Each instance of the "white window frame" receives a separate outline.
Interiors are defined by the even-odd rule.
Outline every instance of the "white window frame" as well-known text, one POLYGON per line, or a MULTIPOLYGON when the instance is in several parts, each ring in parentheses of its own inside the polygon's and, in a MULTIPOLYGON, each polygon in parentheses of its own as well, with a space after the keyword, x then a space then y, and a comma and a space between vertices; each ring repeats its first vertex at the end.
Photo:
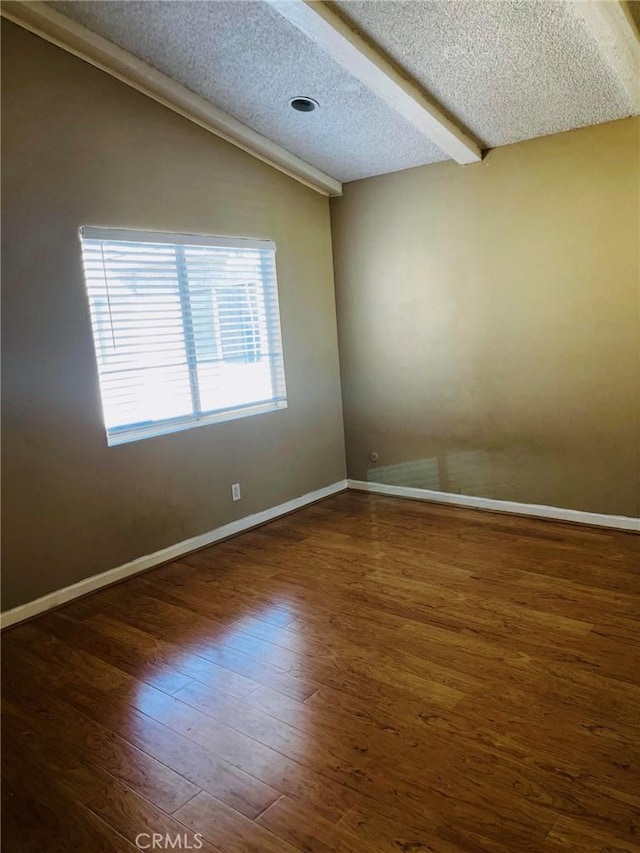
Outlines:
MULTIPOLYGON (((280 312, 278 302, 277 272, 274 259, 274 292, 273 297, 278 320, 277 330, 268 326, 270 355, 273 361, 273 348, 279 349, 280 370, 277 380, 272 366, 272 381, 274 388, 274 399, 247 405, 202 412, 197 411, 197 402, 199 394, 197 371, 197 357, 194 346, 185 340, 186 363, 188 367, 194 413, 156 421, 152 424, 130 425, 108 428, 105 420, 105 429, 108 445, 113 446, 185 430, 206 425, 220 423, 286 409, 288 405, 284 372, 284 357, 282 350, 280 312)), ((217 248, 270 250, 275 256, 276 246, 272 240, 132 230, 126 229, 83 226, 79 229, 80 242, 91 240, 153 244, 165 243, 174 246, 209 246, 217 248)), ((94 351, 101 395, 100 366, 98 354, 99 341, 97 336, 87 288, 88 283, 85 272, 85 290, 88 300, 90 318, 94 335, 94 351)), ((182 280, 178 269, 178 286, 182 297, 189 283, 182 280)), ((183 322, 187 313, 183 302, 182 312, 183 322)))

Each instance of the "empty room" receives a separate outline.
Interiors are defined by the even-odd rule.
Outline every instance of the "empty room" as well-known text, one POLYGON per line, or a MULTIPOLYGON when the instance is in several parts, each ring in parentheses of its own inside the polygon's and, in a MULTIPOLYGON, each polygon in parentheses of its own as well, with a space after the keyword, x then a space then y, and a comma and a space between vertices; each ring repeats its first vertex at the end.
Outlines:
POLYGON ((2 844, 7 853, 121 853, 196 849, 208 853, 640 853, 640 2, 612 0, 2 0, 2 844))

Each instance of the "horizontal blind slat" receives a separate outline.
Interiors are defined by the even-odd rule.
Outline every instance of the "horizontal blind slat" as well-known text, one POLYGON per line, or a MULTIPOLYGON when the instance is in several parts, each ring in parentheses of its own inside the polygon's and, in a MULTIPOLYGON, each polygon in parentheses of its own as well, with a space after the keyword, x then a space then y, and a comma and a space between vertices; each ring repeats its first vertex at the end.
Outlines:
POLYGON ((206 414, 258 410, 265 405, 287 405, 279 317, 274 244, 264 241, 161 234, 84 227, 82 231, 83 259, 107 433, 110 438, 123 430, 133 435, 149 435, 149 424, 196 423, 206 414))

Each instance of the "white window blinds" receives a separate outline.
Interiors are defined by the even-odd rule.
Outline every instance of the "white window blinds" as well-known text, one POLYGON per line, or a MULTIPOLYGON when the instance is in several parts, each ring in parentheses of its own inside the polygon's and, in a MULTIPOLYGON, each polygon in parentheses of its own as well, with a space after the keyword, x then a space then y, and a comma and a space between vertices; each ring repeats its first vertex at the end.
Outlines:
POLYGON ((278 304, 274 243, 267 241, 125 231, 85 227, 81 229, 83 259, 108 443, 116 444, 199 425, 287 407, 278 304))

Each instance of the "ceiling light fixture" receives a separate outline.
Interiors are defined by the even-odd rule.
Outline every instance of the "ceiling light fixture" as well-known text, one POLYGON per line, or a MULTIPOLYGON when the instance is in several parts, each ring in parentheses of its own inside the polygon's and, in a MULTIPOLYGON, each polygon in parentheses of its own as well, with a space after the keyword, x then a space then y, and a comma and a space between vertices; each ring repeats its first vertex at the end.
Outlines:
POLYGON ((309 97, 303 96, 293 97, 289 102, 290 106, 295 110, 301 112, 311 112, 315 110, 319 107, 319 103, 315 100, 309 97))

